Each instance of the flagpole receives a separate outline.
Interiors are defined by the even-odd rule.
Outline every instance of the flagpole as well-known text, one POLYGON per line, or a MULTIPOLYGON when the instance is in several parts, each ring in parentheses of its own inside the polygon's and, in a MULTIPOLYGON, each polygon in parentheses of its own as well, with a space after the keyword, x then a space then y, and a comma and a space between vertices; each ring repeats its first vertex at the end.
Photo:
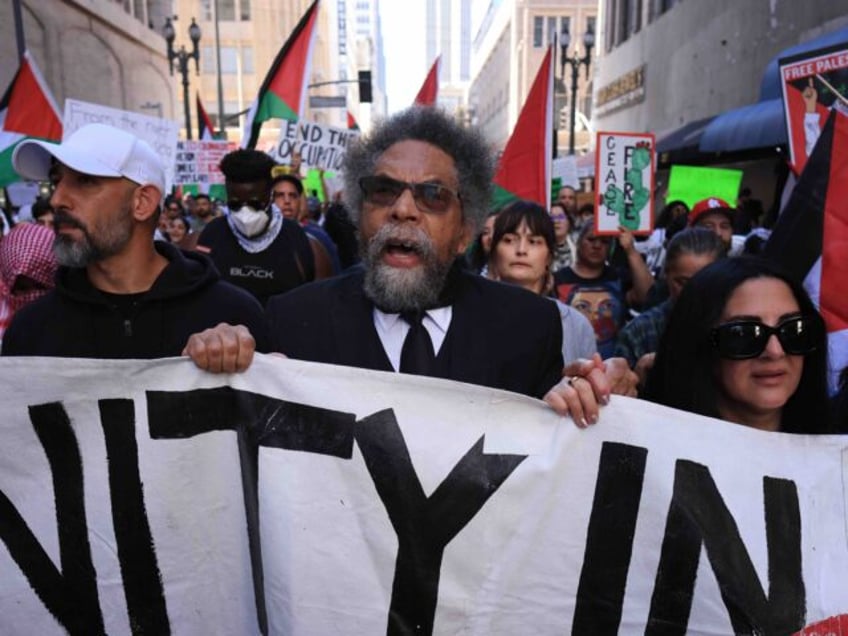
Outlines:
POLYGON ((221 52, 219 34, 219 0, 214 0, 215 41, 216 53, 217 89, 218 106, 219 134, 226 140, 226 120, 223 103, 223 93, 221 63, 221 52))
POLYGON ((25 38, 22 17, 21 0, 13 0, 13 7, 15 27, 15 32, 19 59, 23 59, 26 48, 25 38))

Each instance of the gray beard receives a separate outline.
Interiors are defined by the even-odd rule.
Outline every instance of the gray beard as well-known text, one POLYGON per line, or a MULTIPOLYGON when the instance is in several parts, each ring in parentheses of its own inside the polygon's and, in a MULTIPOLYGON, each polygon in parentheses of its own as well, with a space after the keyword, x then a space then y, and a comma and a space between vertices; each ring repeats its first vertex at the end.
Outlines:
MULTIPOLYGON (((128 208, 122 216, 109 226, 108 231, 99 237, 94 237, 88 228, 77 222, 70 220, 71 224, 81 230, 82 237, 77 240, 61 234, 56 234, 53 245, 53 252, 59 265, 74 268, 80 268, 114 255, 120 252, 128 243, 132 234, 132 223, 128 208)), ((58 211, 53 215, 61 217, 62 213, 58 211)))
POLYGON ((364 290, 366 296, 380 309, 388 313, 399 313, 403 311, 421 311, 438 306, 439 297, 452 264, 452 259, 445 263, 440 262, 432 242, 425 232, 417 228, 387 223, 368 242, 361 242, 361 251, 365 267, 364 290), (388 239, 401 239, 413 242, 422 261, 420 267, 410 268, 397 268, 389 266, 382 262, 381 257, 388 239))
POLYGON ((77 268, 85 267, 90 263, 96 261, 95 251, 90 242, 87 236, 81 241, 74 241, 62 235, 57 235, 54 240, 53 248, 53 252, 59 265, 68 267, 77 268))

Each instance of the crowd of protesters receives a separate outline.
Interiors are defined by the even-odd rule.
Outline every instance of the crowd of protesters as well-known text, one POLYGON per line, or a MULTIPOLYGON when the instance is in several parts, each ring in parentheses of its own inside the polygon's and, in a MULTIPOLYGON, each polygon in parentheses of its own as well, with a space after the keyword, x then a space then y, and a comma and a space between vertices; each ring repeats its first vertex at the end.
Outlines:
POLYGON ((844 430, 844 416, 827 414, 826 347, 822 320, 800 285, 757 255, 769 232, 759 226, 763 207, 744 190, 735 206, 713 196, 691 206, 673 200, 660 210, 650 236, 637 236, 622 227, 615 236, 596 231, 592 204, 578 205, 578 191, 564 185, 548 209, 524 200, 490 208, 491 158, 477 133, 457 126, 433 109, 413 108, 389 119, 348 153, 344 202, 307 196, 299 172, 255 150, 235 150, 222 160, 227 200, 217 201, 204 194, 163 195, 162 165, 142 142, 126 134, 120 140, 144 167, 141 175, 113 166, 85 173, 102 158, 97 144, 114 131, 85 128, 64 143, 29 142, 15 155, 15 166, 23 176, 53 182, 53 195, 32 205, 32 221, 20 222, 0 243, 0 330, 8 332, 2 354, 137 357, 186 354, 210 371, 234 371, 249 365, 253 351, 278 351, 295 358, 443 377, 517 391, 542 398, 580 425, 594 422, 610 392, 642 396, 661 403, 763 429, 807 433, 844 430), (77 319, 87 324, 90 343, 61 344, 62 333, 77 319), (206 317, 179 318, 180 326, 167 340, 150 332, 187 311, 209 311, 206 317), (134 321, 132 333, 145 334, 138 344, 119 343, 118 331, 134 321), (121 279, 107 269, 116 263, 139 268, 121 279), (108 196, 95 193, 82 181, 89 173, 108 196), (409 358, 414 337, 417 360, 409 358))

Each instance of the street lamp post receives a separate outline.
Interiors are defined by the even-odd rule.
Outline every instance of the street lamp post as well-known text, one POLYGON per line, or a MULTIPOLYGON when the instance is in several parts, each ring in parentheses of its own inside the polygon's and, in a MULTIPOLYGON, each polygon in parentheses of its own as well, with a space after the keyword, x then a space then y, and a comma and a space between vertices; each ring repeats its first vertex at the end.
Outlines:
POLYGON ((568 49, 571 39, 568 28, 564 25, 560 39, 560 74, 561 82, 565 85, 565 68, 566 64, 571 66, 570 125, 569 150, 569 155, 574 155, 576 105, 580 65, 586 65, 586 77, 588 81, 591 61, 591 51, 594 45, 595 35, 592 29, 588 28, 583 37, 585 52, 584 57, 579 57, 576 49, 572 57, 568 57, 568 49))
POLYGON ((167 17, 163 30, 163 34, 166 40, 168 58, 171 77, 174 73, 174 60, 178 61, 178 69, 182 77, 186 131, 187 139, 192 140, 189 98, 189 59, 195 59, 196 72, 199 76, 199 50, 198 45, 201 38, 201 31, 193 17, 189 30, 189 35, 194 49, 189 53, 182 44, 178 52, 174 50, 175 31, 171 18, 167 17))

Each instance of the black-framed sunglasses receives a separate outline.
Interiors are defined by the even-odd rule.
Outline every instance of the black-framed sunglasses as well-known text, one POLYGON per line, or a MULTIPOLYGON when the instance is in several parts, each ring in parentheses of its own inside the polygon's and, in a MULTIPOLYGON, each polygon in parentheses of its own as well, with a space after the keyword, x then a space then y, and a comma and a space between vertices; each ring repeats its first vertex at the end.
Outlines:
POLYGON ((756 320, 736 320, 717 326, 711 330, 711 341, 721 357, 734 360, 750 359, 760 356, 764 351, 771 336, 776 335, 785 353, 791 355, 806 355, 816 350, 821 328, 819 322, 810 316, 796 316, 785 319, 773 327, 756 320))
POLYGON ((235 212, 242 208, 242 206, 246 205, 258 211, 264 210, 268 205, 267 200, 262 200, 257 198, 253 198, 242 201, 242 200, 233 198, 227 201, 227 207, 230 211, 235 212))
POLYGON ((460 194, 440 184, 427 182, 421 183, 413 183, 400 181, 384 176, 365 176, 358 181, 366 202, 372 205, 385 207, 393 205, 407 188, 411 191, 417 208, 422 212, 439 214, 447 212, 454 200, 461 201, 460 194))

